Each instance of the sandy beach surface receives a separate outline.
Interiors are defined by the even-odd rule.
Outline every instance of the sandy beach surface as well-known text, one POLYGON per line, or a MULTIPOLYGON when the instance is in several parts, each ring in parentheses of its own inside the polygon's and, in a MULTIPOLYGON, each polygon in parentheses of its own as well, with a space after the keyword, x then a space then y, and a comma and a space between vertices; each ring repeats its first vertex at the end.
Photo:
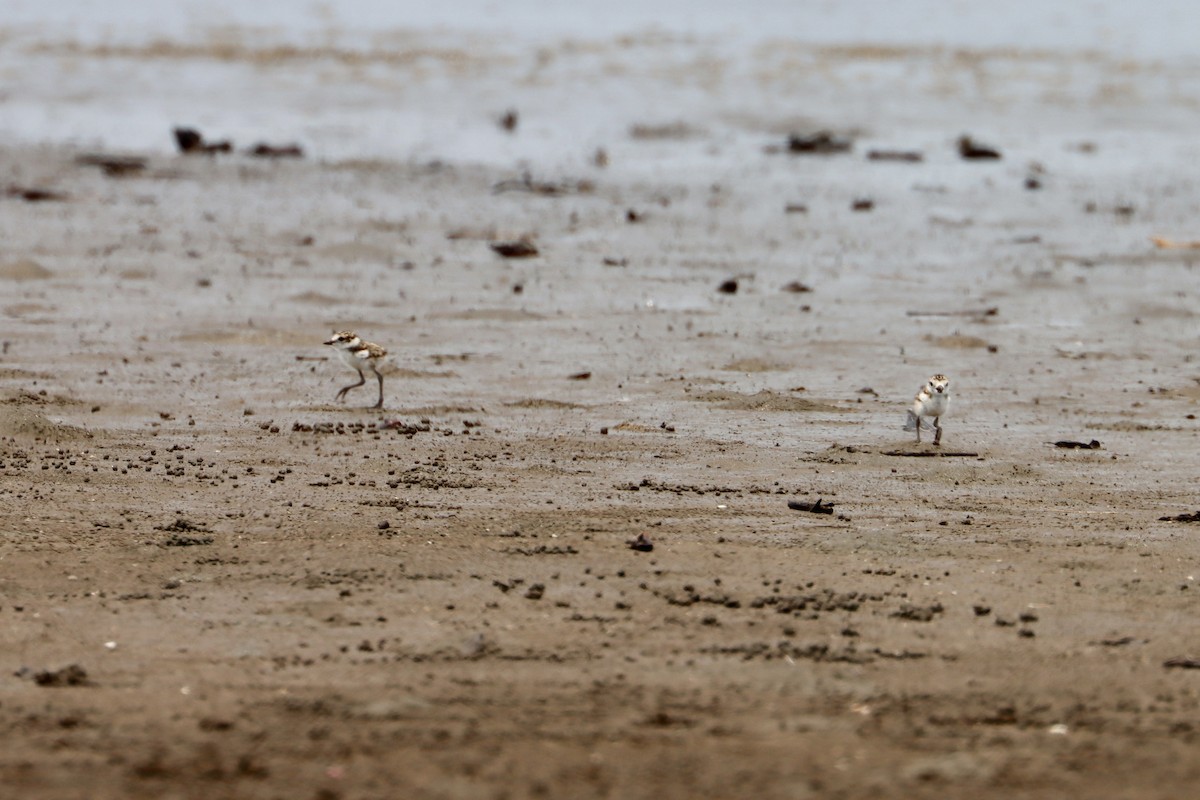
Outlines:
POLYGON ((1199 779, 1200 631, 1196 610, 1199 375, 1196 265, 1200 260, 1200 61, 1113 33, 1118 47, 818 39, 643 27, 581 36, 553 29, 512 36, 433 25, 365 37, 320 26, 285 35, 250 27, 104 38, 46 23, 22 3, 0 50, 0 368, 0 783, 6 796, 29 798, 698 798, 1188 797, 1199 779), (388 348, 385 408, 375 412, 372 384, 333 399, 355 376, 321 342, 343 328, 388 348), (912 394, 936 371, 950 376, 953 399, 940 448, 901 429, 912 394), (179 155, 170 135, 177 124, 232 142, 233 153, 179 155), (848 150, 792 153, 788 139, 827 131, 848 150), (245 151, 257 142, 301 145, 303 158, 256 158, 245 151), (963 134, 1001 157, 963 159, 963 134), (526 258, 499 255, 504 243, 530 245, 526 258))

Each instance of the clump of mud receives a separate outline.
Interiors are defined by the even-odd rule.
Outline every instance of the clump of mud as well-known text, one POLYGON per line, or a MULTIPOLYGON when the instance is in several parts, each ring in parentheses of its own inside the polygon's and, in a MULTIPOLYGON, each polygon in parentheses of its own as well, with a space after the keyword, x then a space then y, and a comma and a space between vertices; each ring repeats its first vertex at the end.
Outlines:
POLYGON ((55 422, 47 418, 36 406, 27 395, 19 394, 6 396, 0 399, 0 437, 6 437, 26 439, 41 439, 49 441, 68 441, 92 438, 93 434, 83 428, 55 422))
POLYGON ((0 279, 19 281, 38 280, 52 277, 53 273, 35 261, 28 259, 22 259, 12 262, 0 264, 0 279))

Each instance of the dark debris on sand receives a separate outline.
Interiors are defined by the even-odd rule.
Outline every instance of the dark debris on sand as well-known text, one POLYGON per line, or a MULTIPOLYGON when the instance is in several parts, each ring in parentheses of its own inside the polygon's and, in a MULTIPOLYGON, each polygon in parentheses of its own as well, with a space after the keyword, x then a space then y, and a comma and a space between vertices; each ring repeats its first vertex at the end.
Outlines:
POLYGON ((787 505, 789 509, 816 514, 833 514, 834 504, 828 503, 823 503, 820 497, 814 502, 810 503, 806 503, 798 501, 788 501, 787 505))
POLYGON ((198 130, 190 128, 177 127, 173 131, 177 146, 181 153, 190 155, 194 154, 211 155, 217 153, 227 153, 232 151, 233 147, 229 140, 223 140, 215 142, 207 142, 198 130))
POLYGON ((30 678, 39 686, 51 688, 87 686, 92 685, 86 670, 77 664, 71 664, 58 670, 45 670, 34 672, 27 668, 23 668, 14 674, 18 677, 25 677, 30 678))
POLYGON ((282 145, 273 145, 266 143, 257 143, 245 152, 251 157, 276 159, 285 158, 303 158, 304 154, 303 148, 299 144, 293 143, 282 145))
POLYGON ((998 149, 978 142, 968 135, 963 135, 958 139, 957 146, 960 157, 965 160, 999 160, 1002 156, 998 149))
POLYGON ((1061 440, 1054 442, 1055 447, 1067 449, 1102 449, 1102 444, 1097 440, 1093 439, 1089 442, 1083 442, 1071 440, 1061 440))
POLYGON ((536 256, 540 253, 538 249, 531 241, 524 239, 492 242, 488 244, 494 252, 506 258, 527 258, 536 256))
POLYGON ((830 131, 823 130, 810 134, 793 134, 789 135, 786 146, 786 152, 792 154, 830 155, 850 152, 853 146, 853 140, 849 137, 837 135, 830 131))
POLYGON ((629 540, 626 544, 630 549, 641 552, 649 552, 653 550, 654 545, 644 533, 640 533, 636 538, 629 540))
POLYGON ((1173 516, 1165 516, 1159 517, 1159 521, 1164 521, 1190 523, 1200 522, 1200 511, 1192 513, 1184 513, 1173 516))
POLYGON ((141 156, 126 156, 97 153, 79 155, 75 160, 76 164, 83 166, 97 167, 108 177, 121 177, 143 171, 148 165, 148 159, 141 156))

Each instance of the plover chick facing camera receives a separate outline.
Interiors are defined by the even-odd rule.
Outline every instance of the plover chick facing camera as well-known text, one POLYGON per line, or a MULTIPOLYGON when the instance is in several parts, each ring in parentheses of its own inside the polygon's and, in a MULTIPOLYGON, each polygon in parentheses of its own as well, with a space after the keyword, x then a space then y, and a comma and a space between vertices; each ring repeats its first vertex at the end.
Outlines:
POLYGON ((358 373, 360 380, 339 390, 335 399, 341 402, 350 390, 365 384, 367 375, 371 374, 377 379, 379 388, 378 402, 372 407, 378 409, 383 407, 383 376, 380 370, 381 362, 387 351, 379 345, 362 340, 356 333, 349 331, 337 331, 324 344, 335 348, 342 361, 358 373))
POLYGON ((940 445, 942 430, 939 418, 947 413, 950 400, 949 379, 940 373, 931 377, 917 394, 907 414, 907 419, 904 429, 908 431, 916 430, 918 444, 921 440, 920 435, 922 427, 935 430, 934 445, 940 445), (932 417, 932 425, 927 421, 932 417))

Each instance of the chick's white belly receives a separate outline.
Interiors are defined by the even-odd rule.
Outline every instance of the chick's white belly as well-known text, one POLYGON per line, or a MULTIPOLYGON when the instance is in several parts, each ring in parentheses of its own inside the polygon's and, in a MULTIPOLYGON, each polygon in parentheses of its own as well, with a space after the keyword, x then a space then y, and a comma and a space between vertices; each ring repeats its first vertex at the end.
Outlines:
POLYGON ((948 407, 949 397, 943 394, 930 396, 919 408, 913 410, 920 416, 937 417, 945 415, 948 407))
POLYGON ((366 374, 371 374, 376 372, 375 367, 371 359, 360 358, 350 351, 346 350, 338 350, 338 354, 343 362, 352 369, 357 371, 361 371, 366 374))

